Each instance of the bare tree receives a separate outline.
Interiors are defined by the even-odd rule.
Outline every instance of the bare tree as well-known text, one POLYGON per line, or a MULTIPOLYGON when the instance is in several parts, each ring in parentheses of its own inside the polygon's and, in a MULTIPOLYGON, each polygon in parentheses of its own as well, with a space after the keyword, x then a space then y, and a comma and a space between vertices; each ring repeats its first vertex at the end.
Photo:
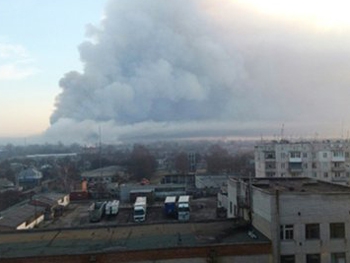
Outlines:
POLYGON ((150 179, 154 173, 156 169, 156 160, 155 158, 144 145, 134 145, 133 150, 132 150, 128 164, 129 171, 135 178, 136 179, 141 180, 139 179, 145 178, 150 179))

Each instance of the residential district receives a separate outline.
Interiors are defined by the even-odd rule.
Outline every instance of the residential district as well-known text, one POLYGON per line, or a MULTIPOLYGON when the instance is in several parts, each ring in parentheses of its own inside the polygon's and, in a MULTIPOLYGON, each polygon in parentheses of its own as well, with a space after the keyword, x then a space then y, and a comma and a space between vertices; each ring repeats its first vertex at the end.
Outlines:
POLYGON ((350 262, 350 142, 346 140, 291 141, 279 140, 254 142, 240 141, 228 141, 160 142, 144 145, 97 145, 93 147, 74 145, 66 146, 62 144, 21 146, 7 145, 0 149, 0 262, 210 262, 261 263, 339 263, 350 262))

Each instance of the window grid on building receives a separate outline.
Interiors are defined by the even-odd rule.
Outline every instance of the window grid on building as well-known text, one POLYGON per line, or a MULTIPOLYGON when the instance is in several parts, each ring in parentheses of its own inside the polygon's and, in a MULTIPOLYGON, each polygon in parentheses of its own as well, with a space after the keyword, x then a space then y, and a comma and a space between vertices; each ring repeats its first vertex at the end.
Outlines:
POLYGON ((305 227, 305 238, 308 239, 319 239, 320 237, 320 225, 318 224, 306 224, 305 227))
POLYGON ((280 228, 280 236, 281 240, 292 240, 294 237, 294 226, 292 225, 281 225, 280 228))
POLYGON ((321 259, 320 254, 307 254, 306 257, 306 263, 320 263, 321 261, 321 259))
POLYGON ((330 223, 330 238, 345 238, 345 224, 343 223, 330 223))

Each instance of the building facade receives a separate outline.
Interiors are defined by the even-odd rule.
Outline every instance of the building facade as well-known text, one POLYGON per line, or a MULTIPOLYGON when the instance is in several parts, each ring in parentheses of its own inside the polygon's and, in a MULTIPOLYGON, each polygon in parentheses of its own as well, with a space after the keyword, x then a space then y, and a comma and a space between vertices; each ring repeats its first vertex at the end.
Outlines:
POLYGON ((348 243, 350 239, 350 188, 346 186, 305 178, 258 178, 251 180, 242 180, 230 179, 228 185, 228 216, 243 218, 251 222, 252 226, 261 232, 272 241, 273 257, 273 262, 278 263, 341 263, 350 262, 350 247, 348 243))
POLYGON ((302 142, 292 143, 287 141, 263 143, 255 147, 255 165, 256 177, 308 177, 331 182, 345 184, 349 184, 350 178, 350 142, 346 141, 328 141, 302 142))

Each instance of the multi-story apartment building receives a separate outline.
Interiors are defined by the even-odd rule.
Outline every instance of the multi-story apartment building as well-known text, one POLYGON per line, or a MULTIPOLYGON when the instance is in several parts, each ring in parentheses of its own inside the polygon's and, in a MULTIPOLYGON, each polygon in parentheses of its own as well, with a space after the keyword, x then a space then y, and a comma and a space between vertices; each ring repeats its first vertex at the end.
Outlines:
POLYGON ((350 262, 350 187, 307 178, 254 178, 249 180, 235 179, 231 178, 228 182, 228 217, 243 218, 250 221, 253 226, 272 241, 274 263, 343 263, 350 262))
POLYGON ((255 147, 255 165, 256 177, 311 177, 316 179, 345 184, 349 184, 350 180, 350 141, 328 141, 300 142, 291 143, 287 141, 263 143, 255 147))

